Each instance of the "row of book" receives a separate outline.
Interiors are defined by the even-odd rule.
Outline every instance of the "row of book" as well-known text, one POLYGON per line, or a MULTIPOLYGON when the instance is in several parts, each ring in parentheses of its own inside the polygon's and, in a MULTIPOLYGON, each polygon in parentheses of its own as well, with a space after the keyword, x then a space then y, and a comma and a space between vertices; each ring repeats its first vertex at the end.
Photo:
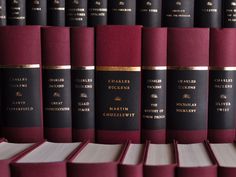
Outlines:
POLYGON ((81 141, 88 139, 102 143, 120 143, 130 140, 136 143, 147 140, 157 143, 171 142, 175 139, 182 143, 201 142, 207 138, 212 142, 233 142, 235 138, 235 100, 236 90, 235 86, 236 68, 236 29, 230 28, 220 29, 194 28, 143 28, 139 26, 110 26, 97 26, 95 36, 93 28, 41 27, 36 26, 12 27, 0 27, 0 47, 1 109, 0 127, 2 135, 11 142, 37 142, 45 138, 50 141, 57 142, 81 141))
POLYGON ((205 27, 218 28, 222 27, 236 28, 236 0, 166 0, 162 2, 162 0, 83 0, 6 0, 0 0, 0 25, 44 25, 55 26, 88 26, 93 27, 99 25, 113 24, 120 25, 136 25, 134 24, 142 25, 146 27, 159 27, 163 26, 170 27, 205 27))
POLYGON ((204 177, 234 177, 236 172, 236 147, 234 143, 210 144, 208 142, 191 144, 181 144, 177 143, 165 144, 152 144, 148 142, 145 144, 136 144, 130 143, 110 145, 89 143, 53 143, 45 141, 37 144, 17 144, 5 142, 0 142, 0 171, 1 177, 55 177, 90 177, 94 176, 99 177, 173 177, 195 177, 199 176, 204 177))

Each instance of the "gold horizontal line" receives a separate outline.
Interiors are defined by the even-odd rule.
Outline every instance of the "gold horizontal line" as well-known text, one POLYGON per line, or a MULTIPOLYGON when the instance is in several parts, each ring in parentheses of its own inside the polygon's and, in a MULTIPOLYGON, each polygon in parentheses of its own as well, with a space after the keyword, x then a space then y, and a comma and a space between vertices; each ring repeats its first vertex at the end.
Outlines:
POLYGON ((96 69, 96 71, 128 71, 126 72, 130 71, 132 72, 137 71, 141 71, 141 67, 130 67, 116 66, 97 66, 96 69))
POLYGON ((167 70, 167 67, 165 66, 142 66, 142 69, 145 70, 167 70))
POLYGON ((72 70, 94 70, 95 68, 95 66, 86 66, 74 67, 73 65, 72 70))
POLYGON ((56 7, 54 8, 50 8, 50 10, 60 11, 64 11, 66 9, 63 7, 56 7))
POLYGON ((40 64, 28 64, 24 65, 1 65, 0 68, 26 68, 24 69, 30 68, 28 69, 33 68, 40 68, 40 64))
POLYGON ((53 70, 67 69, 71 69, 71 65, 60 65, 56 66, 43 66, 43 69, 53 69, 51 70, 55 69, 53 70))
POLYGON ((236 71, 236 67, 209 67, 209 70, 217 70, 230 71, 236 71))
POLYGON ((167 66, 168 70, 207 70, 210 68, 207 66, 192 66, 188 67, 174 66, 168 66, 168 68, 167 66))

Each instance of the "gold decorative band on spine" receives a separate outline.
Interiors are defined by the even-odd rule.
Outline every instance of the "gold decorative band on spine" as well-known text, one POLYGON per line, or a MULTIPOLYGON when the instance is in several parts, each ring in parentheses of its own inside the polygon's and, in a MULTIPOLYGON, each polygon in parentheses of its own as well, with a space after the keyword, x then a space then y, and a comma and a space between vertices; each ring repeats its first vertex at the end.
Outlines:
POLYGON ((25 69, 36 68, 40 68, 40 64, 28 64, 24 65, 4 65, 0 66, 0 68, 10 68, 8 69, 13 68, 20 68, 25 69))
POLYGON ((95 66, 82 66, 80 67, 72 67, 72 70, 95 70, 95 66))
POLYGON ((50 10, 61 11, 65 11, 65 8, 63 7, 56 7, 54 8, 50 8, 50 10))
POLYGON ((142 70, 167 70, 167 66, 142 66, 142 70))
POLYGON ((170 70, 207 70, 210 68, 207 66, 191 66, 187 67, 175 66, 168 66, 167 69, 170 70))
POLYGON ((226 71, 236 71, 236 67, 209 67, 209 70, 213 70, 226 71))
POLYGON ((97 66, 96 69, 96 71, 119 71, 130 72, 134 72, 141 71, 141 67, 129 67, 115 66, 97 66))
POLYGON ((57 66, 43 66, 43 69, 54 70, 58 70, 67 69, 71 69, 71 65, 61 65, 57 66))

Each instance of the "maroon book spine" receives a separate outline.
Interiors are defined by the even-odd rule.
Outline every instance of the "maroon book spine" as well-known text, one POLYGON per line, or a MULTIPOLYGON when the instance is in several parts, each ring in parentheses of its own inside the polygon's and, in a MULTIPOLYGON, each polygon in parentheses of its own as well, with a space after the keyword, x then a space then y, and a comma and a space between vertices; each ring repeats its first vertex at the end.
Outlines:
POLYGON ((70 53, 70 37, 69 28, 63 27, 46 27, 42 29, 42 45, 43 65, 43 69, 44 109, 44 118, 45 138, 50 141, 57 142, 72 142, 71 107, 71 76, 70 53))
MULTIPOLYGON (((173 163, 164 165, 148 165, 147 162, 147 158, 148 150, 150 145, 150 141, 148 144, 148 145, 145 158, 144 160, 143 171, 143 177, 175 177, 175 173, 178 159, 177 156, 176 149, 173 143, 173 151, 169 153, 173 153, 173 163)), ((155 157, 158 158, 160 157, 155 157)))
POLYGON ((143 165, 146 154, 147 149, 148 145, 146 142, 146 144, 142 144, 142 150, 139 155, 138 153, 139 161, 135 164, 124 164, 125 158, 128 153, 129 149, 131 145, 131 142, 129 142, 126 147, 126 149, 120 162, 118 167, 118 171, 119 177, 143 177, 143 165))
POLYGON ((0 57, 1 55, 0 67, 2 78, 2 105, 3 123, 2 132, 5 138, 12 142, 37 142, 43 140, 43 132, 42 109, 41 68, 41 58, 40 27, 0 27, 0 57), (12 50, 13 47, 14 53, 12 50))
POLYGON ((235 138, 235 129, 236 117, 235 108, 236 104, 235 100, 236 92, 236 60, 235 62, 236 54, 236 41, 233 39, 236 38, 236 30, 232 29, 212 29, 210 35, 210 63, 209 86, 209 114, 208 137, 211 142, 222 143, 233 142, 235 138))
MULTIPOLYGON (((10 164, 12 162, 16 159, 23 155, 27 153, 39 145, 38 143, 36 144, 35 144, 29 147, 24 150, 23 150, 15 155, 7 159, 1 159, 0 162, 0 171, 1 177, 11 177, 10 164)), ((2 142, 0 139, 0 143, 2 142)))
MULTIPOLYGON (((15 159, 14 160, 10 165, 11 173, 11 177, 56 177, 67 177, 67 163, 70 158, 75 154, 78 149, 83 148, 84 144, 83 142, 81 145, 80 145, 68 155, 69 156, 65 159, 61 161, 51 162, 36 162, 30 163, 32 162, 26 163, 18 163, 17 161, 24 157, 26 155, 28 155, 26 153, 15 159)), ((32 147, 31 151, 34 150, 32 147)), ((40 143, 40 145, 42 144, 44 143, 40 143)), ((36 146, 35 150, 37 148, 36 146)), ((29 150, 28 153, 30 152, 29 150)))
POLYGON ((73 141, 80 141, 89 140, 93 142, 95 138, 95 90, 94 85, 95 77, 94 48, 94 28, 79 27, 77 28, 71 28, 71 61, 72 69, 71 73, 72 87, 72 128, 73 126, 72 137, 73 141))
POLYGON ((125 147, 128 145, 124 144, 119 155, 118 156, 115 160, 111 162, 93 163, 77 163, 73 162, 73 161, 83 149, 87 145, 85 145, 81 148, 68 160, 67 165, 67 175, 70 177, 119 177, 118 172, 118 165, 122 157, 125 152, 125 147))
MULTIPOLYGON (((176 173, 175 177, 200 177, 198 176, 205 177, 215 177, 219 176, 217 174, 218 171, 217 166, 217 162, 209 146, 208 142, 204 141, 202 143, 204 144, 207 152, 206 156, 207 155, 208 155, 212 163, 211 165, 207 166, 203 166, 189 167, 185 167, 177 166, 176 173)), ((178 165, 180 161, 177 147, 177 143, 175 143, 177 155, 178 163, 178 165)))
POLYGON ((101 26, 97 27, 96 34, 96 100, 96 137, 98 142, 107 143, 123 143, 127 140, 130 140, 135 143, 140 142, 140 129, 141 89, 141 26, 118 26, 101 26))
POLYGON ((166 143, 166 82, 167 48, 167 28, 143 28, 142 35, 142 138, 143 142, 149 140, 154 143, 166 143))
POLYGON ((209 50, 209 29, 194 28, 182 29, 173 28, 168 30, 168 63, 167 86, 167 137, 170 142, 175 139, 182 143, 188 143, 201 142, 207 138, 207 121, 208 115, 207 111, 208 107, 208 82, 209 50))

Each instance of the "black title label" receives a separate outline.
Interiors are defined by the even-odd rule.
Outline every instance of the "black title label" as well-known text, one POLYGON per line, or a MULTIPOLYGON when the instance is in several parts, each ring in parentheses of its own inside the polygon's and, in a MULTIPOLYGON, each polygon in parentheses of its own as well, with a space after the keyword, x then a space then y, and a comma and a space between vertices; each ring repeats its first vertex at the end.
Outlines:
POLYGON ((41 125, 41 108, 40 79, 40 68, 1 68, 2 76, 2 100, 4 100, 2 103, 2 114, 4 122, 4 127, 37 127, 41 125))
POLYGON ((7 21, 8 25, 25 25, 26 23, 26 0, 7 0, 7 21))
POLYGON ((0 0, 0 26, 5 26, 6 24, 6 0, 0 0))
POLYGON ((224 25, 223 27, 235 28, 236 26, 236 0, 223 0, 223 15, 224 13, 223 20, 223 25, 224 25))
POLYGON ((43 73, 44 97, 44 122, 46 127, 49 128, 64 128, 71 127, 71 76, 70 69, 43 69, 43 73))
POLYGON ((32 25, 46 25, 47 23, 47 1, 43 0, 29 0, 31 1, 27 1, 27 24, 32 25))
POLYGON ((94 76, 94 70, 87 70, 73 69, 72 72, 72 116, 73 128, 80 129, 85 129, 94 128, 95 116, 95 108, 94 110, 95 104, 95 99, 94 76))
POLYGON ((173 0, 169 1, 163 1, 165 9, 164 10, 164 20, 165 26, 170 27, 193 27, 194 23, 194 0, 173 0))
POLYGON ((208 27, 217 28, 221 27, 222 5, 222 0, 200 0, 202 1, 197 1, 196 6, 195 15, 196 13, 196 18, 195 23, 197 27, 208 27))
POLYGON ((207 124, 208 96, 208 70, 173 70, 168 70, 167 95, 167 125, 169 129, 176 130, 202 130, 207 128, 207 124))
POLYGON ((166 70, 143 70, 142 73, 142 128, 145 129, 152 129, 156 130, 161 129, 165 129, 166 125, 166 70))
POLYGON ((139 25, 142 25, 146 27, 160 27, 162 23, 160 22, 162 22, 161 17, 162 19, 162 0, 141 0, 136 2, 138 3, 137 8, 138 6, 137 13, 137 21, 139 25))
POLYGON ((66 4, 66 25, 69 26, 87 26, 87 0, 68 0, 66 4))
POLYGON ((121 25, 135 25, 136 21, 136 1, 132 0, 118 0, 120 1, 113 0, 109 0, 108 3, 108 23, 111 24, 116 25, 114 24, 121 25))
POLYGON ((140 114, 140 106, 141 108, 140 100, 141 88, 140 75, 140 71, 130 71, 132 72, 124 71, 97 71, 96 74, 96 125, 98 129, 103 130, 139 130, 140 114))
POLYGON ((48 18, 47 16, 48 25, 55 26, 65 26, 65 0, 48 0, 48 18))
POLYGON ((107 0, 91 0, 89 1, 88 2, 88 25, 92 27, 94 27, 98 25, 106 25, 107 23, 107 9, 108 7, 107 0))
POLYGON ((235 80, 236 76, 236 71, 229 71, 211 70, 210 73, 209 84, 210 88, 209 93, 209 128, 214 129, 234 129, 235 127, 235 107, 236 84, 235 80))

